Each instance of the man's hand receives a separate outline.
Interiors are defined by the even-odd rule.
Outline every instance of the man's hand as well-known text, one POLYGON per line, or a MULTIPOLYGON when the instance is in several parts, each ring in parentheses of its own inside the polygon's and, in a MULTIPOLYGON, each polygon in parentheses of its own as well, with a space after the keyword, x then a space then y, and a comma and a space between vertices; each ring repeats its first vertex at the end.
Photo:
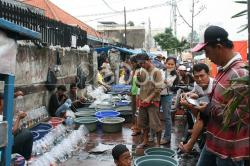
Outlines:
POLYGON ((14 93, 14 97, 23 96, 24 96, 24 93, 22 91, 18 91, 14 93))
POLYGON ((201 102, 200 101, 199 106, 195 106, 195 108, 194 106, 195 110, 202 112, 204 112, 208 104, 207 102, 201 102))
POLYGON ((151 99, 147 98, 143 100, 142 103, 150 103, 151 101, 151 99))
POLYGON ((186 96, 190 98, 195 99, 199 98, 199 96, 195 93, 190 92, 186 93, 186 96))
POLYGON ((80 97, 80 102, 85 102, 87 99, 83 96, 80 97))
POLYGON ((193 105, 188 102, 185 97, 181 97, 180 100, 180 104, 187 107, 191 109, 193 108, 193 105))
POLYGON ((20 120, 26 117, 27 115, 25 112, 21 111, 18 112, 18 117, 20 120))

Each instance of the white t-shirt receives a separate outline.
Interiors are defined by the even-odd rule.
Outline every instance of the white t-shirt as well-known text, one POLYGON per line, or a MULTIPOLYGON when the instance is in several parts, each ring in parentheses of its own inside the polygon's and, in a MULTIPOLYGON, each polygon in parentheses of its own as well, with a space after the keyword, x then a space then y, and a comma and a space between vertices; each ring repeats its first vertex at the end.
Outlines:
POLYGON ((192 91, 190 92, 193 92, 199 95, 200 96, 207 95, 211 93, 212 92, 213 84, 214 79, 210 77, 209 79, 209 83, 207 89, 203 90, 202 87, 199 86, 195 81, 194 86, 194 87, 192 91))
POLYGON ((163 80, 167 80, 168 82, 168 84, 165 84, 164 82, 163 89, 161 92, 161 95, 173 94, 173 92, 168 88, 171 87, 172 87, 175 80, 177 76, 175 75, 171 75, 169 71, 162 71, 162 74, 163 80))

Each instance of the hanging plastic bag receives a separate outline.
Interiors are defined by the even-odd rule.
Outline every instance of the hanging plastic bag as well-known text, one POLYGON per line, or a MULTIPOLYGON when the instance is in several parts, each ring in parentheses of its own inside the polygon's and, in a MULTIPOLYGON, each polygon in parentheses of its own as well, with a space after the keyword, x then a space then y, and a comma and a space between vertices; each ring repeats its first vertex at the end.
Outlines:
POLYGON ((17 44, 15 40, 7 37, 4 32, 0 31, 0 73, 5 74, 11 74, 15 75, 16 60, 17 48, 17 44))
POLYGON ((50 68, 49 68, 47 76, 46 87, 49 91, 53 91, 56 87, 57 79, 54 71, 50 68))

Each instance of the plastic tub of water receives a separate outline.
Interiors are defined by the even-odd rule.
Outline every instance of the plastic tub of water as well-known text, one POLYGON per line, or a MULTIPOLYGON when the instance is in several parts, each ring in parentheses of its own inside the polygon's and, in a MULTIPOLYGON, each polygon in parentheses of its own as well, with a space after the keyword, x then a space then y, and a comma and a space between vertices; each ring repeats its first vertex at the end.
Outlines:
POLYGON ((144 151, 144 154, 147 155, 161 155, 170 157, 174 157, 176 155, 176 151, 173 150, 168 148, 164 148, 152 147, 154 148, 149 148, 144 151))
POLYGON ((98 119, 95 117, 81 117, 74 119, 75 125, 76 123, 76 128, 77 128, 81 125, 85 125, 85 126, 89 131, 90 132, 96 131, 97 127, 97 125, 98 119))
POLYGON ((61 123, 65 120, 63 118, 55 117, 51 117, 49 121, 49 125, 50 123, 53 127, 54 129, 57 125, 61 124, 63 124, 61 123))
POLYGON ((77 112, 88 111, 96 111, 95 108, 83 107, 81 108, 77 108, 77 110, 76 108, 77 112))
POLYGON ((94 110, 89 110, 87 111, 80 111, 75 113, 75 116, 78 117, 86 117, 95 116, 96 111, 94 110))
POLYGON ((107 117, 99 119, 99 121, 102 125, 102 128, 104 132, 111 133, 120 132, 122 129, 122 125, 125 120, 124 118, 118 117, 107 117))
POLYGON ((95 115, 98 119, 99 118, 114 117, 118 117, 120 114, 120 113, 112 109, 102 109, 98 111, 95 113, 95 115))
POLYGON ((136 159, 135 158, 134 165, 137 166, 144 166, 151 165, 149 166, 153 165, 168 166, 177 166, 179 165, 177 160, 176 160, 171 157, 160 155, 146 155, 148 156, 143 156, 136 159), (165 161, 167 162, 164 162, 165 161))

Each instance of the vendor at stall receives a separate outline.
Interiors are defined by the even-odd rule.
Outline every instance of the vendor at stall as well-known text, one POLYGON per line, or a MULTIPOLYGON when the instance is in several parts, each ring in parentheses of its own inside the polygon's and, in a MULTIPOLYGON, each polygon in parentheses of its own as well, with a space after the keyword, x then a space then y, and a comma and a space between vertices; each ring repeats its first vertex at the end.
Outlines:
POLYGON ((72 102, 71 106, 71 110, 75 112, 77 108, 80 108, 84 106, 84 102, 88 99, 86 97, 82 96, 78 97, 80 96, 77 96, 77 91, 78 89, 75 83, 71 83, 70 86, 70 91, 68 93, 69 100, 70 98, 72 102))
MULTIPOLYGON (((21 120, 27 116, 27 114, 26 113, 22 111, 18 111, 17 114, 16 118, 14 121, 12 131, 14 136, 14 140, 12 149, 12 153, 17 153, 21 155, 27 160, 29 160, 31 157, 33 142, 33 137, 31 131, 28 129, 19 129, 19 125, 21 120)), ((3 109, 3 96, 4 95, 0 94, 0 115, 2 115, 3 109)), ((14 97, 21 96, 23 96, 23 92, 22 91, 18 91, 14 93, 14 97)))
POLYGON ((53 94, 52 95, 49 102, 49 109, 48 111, 50 116, 55 117, 65 117, 66 115, 66 111, 71 108, 72 102, 70 98, 68 98, 68 96, 66 94, 67 89, 66 88, 64 85, 61 85, 57 87, 57 91, 53 94))
POLYGON ((101 67, 98 69, 97 77, 97 81, 98 85, 103 87, 104 91, 107 91, 111 89, 111 86, 105 83, 104 80, 103 74, 105 74, 101 71, 103 71, 101 67))

